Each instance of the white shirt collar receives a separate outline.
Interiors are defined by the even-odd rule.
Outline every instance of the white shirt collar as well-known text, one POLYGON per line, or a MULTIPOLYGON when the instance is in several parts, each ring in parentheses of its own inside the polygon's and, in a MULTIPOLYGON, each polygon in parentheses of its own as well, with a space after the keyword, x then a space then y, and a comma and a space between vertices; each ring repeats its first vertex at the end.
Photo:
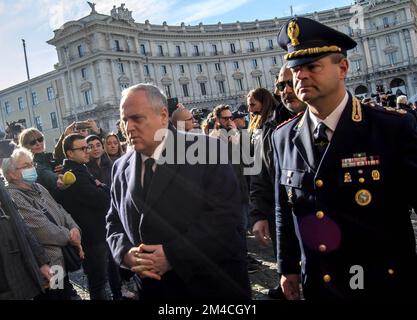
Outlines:
POLYGON ((345 108, 349 98, 349 96, 347 92, 345 92, 345 96, 344 97, 340 103, 333 111, 330 115, 329 115, 323 120, 322 120, 318 118, 311 112, 310 108, 308 108, 309 117, 311 121, 310 122, 311 126, 310 128, 312 133, 317 126, 319 122, 323 122, 327 127, 328 129, 326 133, 327 133, 329 140, 331 139, 339 121, 342 114, 345 108))
POLYGON ((169 130, 170 129, 166 128, 164 135, 161 142, 154 151, 152 155, 149 157, 141 153, 141 158, 143 163, 149 158, 153 158, 155 161, 157 163, 162 153, 165 148, 167 140, 168 132, 169 134, 169 130))

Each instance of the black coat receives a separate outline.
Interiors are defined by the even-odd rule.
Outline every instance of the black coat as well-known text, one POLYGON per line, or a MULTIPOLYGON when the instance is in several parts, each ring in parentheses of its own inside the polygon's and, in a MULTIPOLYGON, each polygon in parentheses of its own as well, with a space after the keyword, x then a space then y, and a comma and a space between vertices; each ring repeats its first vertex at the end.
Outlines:
MULTIPOLYGON (((150 244, 162 244, 167 258, 173 269, 165 274, 160 281, 147 278, 142 280, 144 298, 152 299, 162 299, 186 301, 208 299, 247 299, 251 296, 247 272, 246 253, 242 223, 242 209, 240 199, 240 190, 232 167, 227 164, 189 164, 186 160, 184 164, 158 164, 146 201, 141 198, 140 176, 141 166, 140 154, 134 151, 130 151, 114 163, 113 170, 112 205, 107 217, 107 230, 108 242, 116 262, 121 264, 124 256, 131 248, 141 243, 150 244)), ((201 135, 187 135, 195 138, 199 137, 214 146, 218 145, 220 141, 201 135)), ((178 132, 178 137, 185 140, 185 133, 178 132)), ((188 141, 184 143, 188 149, 194 141, 188 141)), ((176 138, 178 131, 173 131, 176 138)))
POLYGON ((39 269, 43 265, 49 263, 49 259, 44 249, 29 230, 5 188, 0 180, 0 300, 15 300, 32 299, 43 291, 44 281, 39 269))
POLYGON ((98 166, 96 162, 94 160, 87 163, 86 165, 90 173, 97 179, 101 182, 105 184, 110 188, 111 186, 111 176, 112 162, 109 157, 106 153, 104 153, 101 158, 100 166, 98 166))
POLYGON ((105 218, 107 211, 110 206, 110 196, 108 187, 98 187, 95 182, 95 178, 90 173, 85 165, 66 159, 64 163, 63 173, 70 171, 77 177, 75 183, 66 189, 58 192, 57 200, 67 211, 82 230, 82 242, 83 246, 90 246, 105 243, 106 239, 105 224, 105 218))
POLYGON ((275 228, 275 220, 274 216, 275 210, 275 199, 273 182, 274 180, 274 166, 272 142, 272 133, 274 132, 278 125, 286 121, 294 116, 290 111, 281 104, 280 104, 273 117, 263 125, 263 136, 262 141, 263 145, 262 166, 261 172, 259 174, 250 177, 250 221, 253 226, 258 220, 269 220, 273 231, 275 228))
POLYGON ((331 141, 321 163, 314 158, 308 115, 298 117, 278 129, 273 136, 275 154, 277 202, 276 211, 279 271, 284 274, 300 273, 300 256, 294 253, 300 248, 303 256, 302 267, 304 278, 304 292, 307 299, 334 298, 399 298, 415 296, 417 268, 416 243, 408 209, 409 204, 415 208, 417 200, 412 186, 417 180, 417 122, 408 114, 363 106, 356 100, 352 102, 351 96, 342 114, 331 141), (355 266, 363 267, 364 290, 352 290, 350 281, 355 273, 355 266), (348 160, 357 157, 368 157, 359 163, 348 160), (358 115, 359 119, 354 120, 354 115, 358 115))

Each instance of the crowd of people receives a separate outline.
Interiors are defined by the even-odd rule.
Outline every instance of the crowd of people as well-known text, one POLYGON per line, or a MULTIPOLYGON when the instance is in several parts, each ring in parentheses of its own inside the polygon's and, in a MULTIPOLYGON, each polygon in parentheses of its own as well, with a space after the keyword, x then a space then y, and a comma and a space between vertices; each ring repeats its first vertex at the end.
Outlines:
POLYGON ((122 289, 125 280, 135 281, 140 300, 247 300, 252 297, 248 273, 261 272, 258 261, 247 252, 246 235, 252 233, 261 246, 272 245, 277 262, 279 283, 272 283, 267 294, 273 299, 316 299, 409 298, 417 281, 415 239, 409 214, 417 204, 411 188, 399 189, 398 185, 412 183, 417 177, 417 104, 408 103, 406 95, 381 91, 361 101, 346 90, 345 79, 350 66, 345 53, 357 45, 350 37, 307 18, 292 18, 278 33, 278 43, 287 51, 286 60, 275 80, 273 93, 261 87, 247 93, 247 107, 235 109, 228 105, 213 106, 212 111, 190 110, 180 103, 172 114, 168 113, 167 98, 158 87, 150 84, 138 84, 123 91, 116 133, 105 133, 94 120, 71 123, 59 139, 53 154, 45 152, 45 142, 42 132, 34 128, 24 129, 18 136, 18 146, 1 164, 7 192, 1 186, 0 237, 9 248, 3 247, 0 268, 0 299, 71 299, 74 295, 66 267, 64 250, 68 245, 76 248, 86 274, 91 300, 133 298, 132 293, 122 289), (52 267, 57 265, 64 269, 63 288, 51 288, 52 267), (352 266, 361 272, 352 284, 352 266), (10 255, 14 247, 28 258, 10 255), (197 153, 200 160, 195 162, 184 156, 197 153), (249 175, 246 170, 257 163, 260 167, 249 175), (112 297, 107 296, 106 285, 111 287, 112 297), (225 149, 228 161, 220 161, 225 149), (245 136, 249 145, 245 153, 245 136))

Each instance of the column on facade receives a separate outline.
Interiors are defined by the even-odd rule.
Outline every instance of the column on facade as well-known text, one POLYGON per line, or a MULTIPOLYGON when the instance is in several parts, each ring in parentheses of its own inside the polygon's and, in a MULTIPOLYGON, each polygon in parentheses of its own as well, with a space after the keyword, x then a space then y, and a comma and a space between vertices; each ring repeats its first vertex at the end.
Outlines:
POLYGON ((213 98, 218 96, 218 88, 216 84, 215 77, 214 79, 215 75, 214 73, 213 75, 210 69, 211 63, 211 61, 207 63, 206 64, 208 80, 210 84, 211 90, 211 95, 213 98))
POLYGON ((91 71, 92 77, 92 88, 96 98, 95 101, 96 104, 99 104, 101 101, 102 103, 102 98, 103 94, 100 86, 98 86, 96 74, 95 69, 95 64, 93 61, 89 66, 91 71))
POLYGON ((371 54, 369 46, 369 43, 367 39, 365 39, 362 41, 363 45, 363 50, 365 57, 366 66, 366 70, 370 71, 372 65, 371 54))
POLYGON ((251 88, 251 81, 249 77, 251 76, 247 69, 246 64, 246 59, 242 59, 243 69, 244 78, 246 82, 246 93, 248 93, 251 88))
POLYGON ((380 44, 381 37, 375 37, 375 39, 376 53, 378 57, 379 63, 380 66, 384 66, 386 64, 385 61, 385 57, 382 56, 383 52, 384 52, 381 47, 380 44))
POLYGON ((229 77, 227 67, 227 62, 229 61, 225 60, 227 61, 223 61, 225 73, 225 79, 226 85, 225 92, 226 96, 231 96, 232 94, 232 87, 230 81, 231 77, 229 77))
POLYGON ((408 44, 406 43, 406 39, 403 31, 401 31, 397 34, 399 34, 400 50, 401 48, 402 57, 402 61, 408 63, 409 59, 408 55, 409 53, 407 49, 408 44))
POLYGON ((103 96, 103 102, 109 102, 113 103, 116 97, 114 88, 112 83, 113 81, 112 73, 109 64, 110 62, 111 64, 110 60, 106 59, 107 60, 102 60, 98 62, 98 69, 100 73, 97 78, 98 80, 98 86, 100 86, 102 90, 103 96))
POLYGON ((212 85, 212 81, 209 69, 209 63, 205 62, 207 63, 204 63, 205 67, 207 71, 207 80, 209 81, 205 82, 208 84, 207 92, 211 92, 210 93, 208 96, 213 97, 214 95, 214 90, 212 85))
POLYGON ((270 89, 271 88, 271 84, 269 79, 267 79, 268 77, 268 73, 266 68, 266 64, 264 60, 267 57, 260 57, 260 61, 262 68, 264 76, 264 88, 270 89))
POLYGON ((116 70, 115 62, 114 60, 110 60, 111 67, 110 68, 110 77, 113 81, 114 91, 114 97, 118 98, 119 96, 120 98, 120 93, 121 89, 120 84, 118 80, 119 76, 118 70, 116 70))
MULTIPOLYGON (((411 44, 411 52, 415 54, 417 51, 417 43, 416 30, 411 28, 409 29, 411 44)), ((417 61, 415 57, 414 56, 414 61, 412 61, 413 63, 417 61)))
POLYGON ((70 89, 72 96, 74 100, 72 106, 75 110, 75 112, 79 112, 77 111, 82 108, 82 106, 80 96, 80 91, 78 87, 78 83, 75 81, 74 80, 75 76, 74 75, 74 70, 69 69, 68 72, 69 81, 70 89))
POLYGON ((406 75, 406 81, 407 91, 407 95, 409 98, 414 95, 416 94, 416 89, 414 85, 415 82, 413 80, 414 75, 411 73, 406 75))

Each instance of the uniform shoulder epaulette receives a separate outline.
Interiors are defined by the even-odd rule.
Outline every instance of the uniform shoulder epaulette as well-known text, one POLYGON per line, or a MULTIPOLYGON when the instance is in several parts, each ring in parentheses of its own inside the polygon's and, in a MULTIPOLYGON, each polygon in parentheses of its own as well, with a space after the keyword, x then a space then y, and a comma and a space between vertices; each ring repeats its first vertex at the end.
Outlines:
POLYGON ((400 116, 407 114, 407 111, 403 109, 397 109, 392 107, 388 107, 376 106, 374 107, 369 107, 369 109, 377 111, 384 113, 389 114, 400 116))
POLYGON ((304 114, 305 111, 301 111, 303 112, 300 112, 293 117, 279 124, 276 128, 277 129, 278 129, 290 122, 300 117, 304 114))

